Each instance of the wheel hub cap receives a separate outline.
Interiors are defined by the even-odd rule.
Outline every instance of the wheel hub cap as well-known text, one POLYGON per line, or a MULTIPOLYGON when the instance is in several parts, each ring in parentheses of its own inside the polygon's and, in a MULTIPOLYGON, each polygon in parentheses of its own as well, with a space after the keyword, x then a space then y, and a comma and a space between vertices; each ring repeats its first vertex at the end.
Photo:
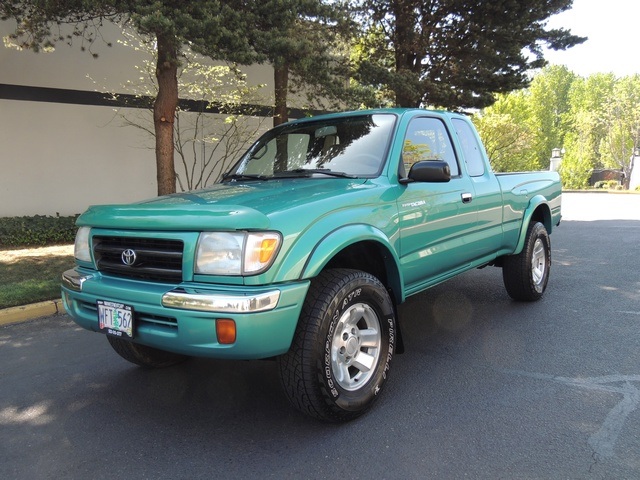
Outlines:
POLYGON ((379 317, 370 305, 359 303, 351 306, 343 313, 338 323, 332 340, 331 353, 331 363, 333 374, 339 386, 348 391, 353 391, 362 387, 373 376, 380 357, 381 338, 379 317))
POLYGON ((540 287, 544 281, 547 265, 546 252, 542 240, 539 239, 538 238, 534 244, 532 257, 531 268, 533 282, 536 287, 540 287))

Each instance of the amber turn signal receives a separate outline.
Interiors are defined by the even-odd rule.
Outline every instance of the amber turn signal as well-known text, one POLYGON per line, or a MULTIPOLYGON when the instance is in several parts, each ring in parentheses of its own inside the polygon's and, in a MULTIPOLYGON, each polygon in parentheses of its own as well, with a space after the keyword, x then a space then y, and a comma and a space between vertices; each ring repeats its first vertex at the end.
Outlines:
POLYGON ((230 319, 216 319, 216 333, 218 340, 219 344, 231 344, 235 343, 236 339, 236 325, 234 320, 230 319))

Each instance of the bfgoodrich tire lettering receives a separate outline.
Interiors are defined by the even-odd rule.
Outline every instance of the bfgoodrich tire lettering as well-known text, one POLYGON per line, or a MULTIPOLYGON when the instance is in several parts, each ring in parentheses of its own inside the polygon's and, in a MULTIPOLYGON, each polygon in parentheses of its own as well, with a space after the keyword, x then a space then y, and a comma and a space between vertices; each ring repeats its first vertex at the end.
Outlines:
POLYGON ((394 308, 388 293, 380 281, 370 274, 358 270, 334 269, 322 272, 312 283, 299 320, 290 351, 279 358, 279 367, 283 388, 291 403, 302 412, 322 420, 338 422, 352 420, 368 410, 381 392, 387 378, 395 347, 396 327, 394 308))
POLYGON ((506 290, 510 296, 516 300, 525 301, 534 301, 540 299, 544 293, 548 282, 551 260, 550 240, 547 232, 543 224, 538 222, 533 222, 528 226, 524 248, 520 254, 505 257, 503 265, 503 278, 506 290))
POLYGON ((140 366, 151 368, 161 368, 171 366, 185 361, 188 357, 186 356, 153 348, 108 335, 107 338, 111 346, 121 357, 130 362, 140 366))

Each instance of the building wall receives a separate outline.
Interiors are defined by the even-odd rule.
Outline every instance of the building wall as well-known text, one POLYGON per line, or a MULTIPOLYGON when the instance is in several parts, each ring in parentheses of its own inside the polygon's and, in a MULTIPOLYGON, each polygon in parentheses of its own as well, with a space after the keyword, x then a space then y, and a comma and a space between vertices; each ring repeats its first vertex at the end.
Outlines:
MULTIPOLYGON (((153 138, 133 127, 125 127, 112 107, 9 98, 0 98, 0 217, 30 215, 69 215, 80 213, 92 204, 125 203, 152 197, 157 191, 153 138)), ((118 27, 110 26, 102 34, 113 46, 98 42, 91 50, 99 55, 95 60, 89 52, 82 52, 78 43, 70 47, 62 44, 52 53, 36 53, 0 47, 0 86, 24 86, 54 88, 84 92, 107 91, 126 93, 124 86, 127 80, 140 77, 135 67, 147 58, 145 54, 119 44, 124 39, 118 27)), ((271 84, 271 69, 266 66, 253 66, 246 69, 250 84, 271 84)), ((11 22, 0 22, 0 36, 4 37, 13 30, 11 22)), ((42 90, 44 98, 49 92, 42 90)))
POLYGON ((2 173, 0 177, 0 216, 43 215, 69 215, 83 212, 90 204, 130 202, 154 195, 156 190, 155 175, 155 160, 153 151, 138 148, 139 134, 132 130, 115 127, 109 123, 114 114, 108 108, 13 101, 0 101, 2 112, 0 120, 0 166, 2 173))

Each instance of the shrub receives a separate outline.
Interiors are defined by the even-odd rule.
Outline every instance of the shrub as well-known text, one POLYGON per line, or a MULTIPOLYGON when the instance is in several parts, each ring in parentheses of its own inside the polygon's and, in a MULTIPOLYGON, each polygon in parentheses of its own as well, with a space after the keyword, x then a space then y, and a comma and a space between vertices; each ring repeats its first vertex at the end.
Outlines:
POLYGON ((594 188, 597 189, 620 189, 619 187, 621 186, 619 182, 615 180, 607 180, 603 181, 599 181, 594 183, 594 188))
POLYGON ((73 243, 77 229, 75 222, 78 215, 65 217, 55 216, 57 217, 36 215, 32 217, 6 217, 0 218, 0 248, 24 246, 41 246, 73 243))

